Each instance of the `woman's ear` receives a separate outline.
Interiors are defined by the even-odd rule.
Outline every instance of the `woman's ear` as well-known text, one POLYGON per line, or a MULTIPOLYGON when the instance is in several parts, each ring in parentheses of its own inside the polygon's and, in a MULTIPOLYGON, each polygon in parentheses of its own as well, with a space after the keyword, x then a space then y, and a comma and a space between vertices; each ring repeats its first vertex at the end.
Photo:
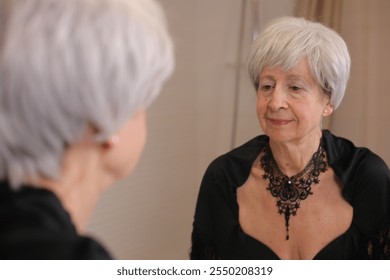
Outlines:
POLYGON ((115 134, 113 135, 109 138, 109 139, 104 142, 103 141, 102 147, 107 150, 108 149, 110 149, 120 142, 120 136, 115 134))
POLYGON ((329 101, 325 106, 324 111, 323 109, 322 115, 323 117, 327 117, 331 115, 333 112, 333 104, 329 101))

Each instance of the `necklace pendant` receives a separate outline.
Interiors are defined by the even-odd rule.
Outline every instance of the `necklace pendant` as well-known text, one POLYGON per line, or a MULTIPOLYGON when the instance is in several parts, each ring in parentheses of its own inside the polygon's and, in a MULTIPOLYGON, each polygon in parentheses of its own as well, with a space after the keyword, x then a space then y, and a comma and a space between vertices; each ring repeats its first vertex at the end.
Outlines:
POLYGON ((287 206, 284 214, 285 215, 285 219, 286 233, 286 240, 289 240, 289 226, 290 212, 290 208, 291 207, 287 206))
POLYGON ((291 180, 290 179, 286 180, 286 181, 284 185, 285 190, 289 193, 293 191, 293 184, 291 180))

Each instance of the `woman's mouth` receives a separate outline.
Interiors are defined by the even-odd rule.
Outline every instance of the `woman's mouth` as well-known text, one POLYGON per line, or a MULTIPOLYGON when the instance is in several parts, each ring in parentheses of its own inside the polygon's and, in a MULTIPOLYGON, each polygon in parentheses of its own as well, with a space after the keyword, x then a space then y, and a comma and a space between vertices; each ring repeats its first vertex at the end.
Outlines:
POLYGON ((288 119, 272 118, 270 118, 266 117, 266 120, 273 125, 277 126, 281 126, 286 125, 293 121, 294 120, 288 119))

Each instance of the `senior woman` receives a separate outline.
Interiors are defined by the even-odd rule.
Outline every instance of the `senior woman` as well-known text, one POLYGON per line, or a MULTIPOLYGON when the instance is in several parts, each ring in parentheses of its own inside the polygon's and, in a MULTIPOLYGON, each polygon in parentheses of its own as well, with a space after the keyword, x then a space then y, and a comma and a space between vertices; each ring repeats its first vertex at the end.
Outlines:
POLYGON ((321 24, 299 18, 287 17, 272 21, 252 45, 249 57, 249 73, 257 92, 257 116, 264 134, 219 157, 210 164, 204 176, 198 198, 193 226, 191 259, 383 259, 389 257, 390 189, 389 169, 381 158, 366 148, 355 147, 352 142, 321 129, 322 119, 330 115, 339 105, 343 97, 349 75, 350 59, 346 44, 337 33, 321 24))
POLYGON ((108 251, 96 241, 84 235, 85 226, 102 192, 118 180, 129 174, 137 163, 145 141, 145 110, 158 94, 162 85, 172 72, 174 62, 171 40, 166 28, 164 15, 158 4, 151 0, 0 0, 0 22, 0 192, 0 259, 107 259, 112 257, 108 251))

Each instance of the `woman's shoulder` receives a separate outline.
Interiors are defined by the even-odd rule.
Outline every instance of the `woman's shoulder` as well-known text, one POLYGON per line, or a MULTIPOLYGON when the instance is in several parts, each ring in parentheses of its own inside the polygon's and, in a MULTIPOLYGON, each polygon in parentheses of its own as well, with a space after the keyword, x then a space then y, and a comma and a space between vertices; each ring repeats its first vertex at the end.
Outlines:
POLYGON ((233 149, 226 153, 219 156, 212 161, 208 166, 203 177, 202 185, 207 185, 214 184, 217 182, 225 188, 229 186, 234 188, 243 184, 248 177, 253 164, 261 150, 268 141, 268 137, 264 135, 260 135, 233 149))
POLYGON ((337 176, 343 184, 344 188, 343 193, 350 201, 355 200, 359 197, 385 196, 390 197, 390 172, 388 166, 382 158, 368 148, 355 146, 352 141, 344 138, 335 136, 328 131, 324 132, 325 143, 329 164, 333 169, 337 176))
POLYGON ((36 187, 27 186, 23 186, 17 191, 12 190, 8 182, 2 181, 0 184, 0 221, 2 221, 2 227, 0 227, 0 259, 110 259, 111 257, 107 250, 97 241, 89 237, 81 236, 77 233, 69 215, 58 198, 50 191, 36 187))
POLYGON ((91 238, 79 236, 71 234, 65 230, 61 231, 48 231, 44 229, 36 227, 27 226, 22 229, 12 229, 7 231, 7 233, 2 233, 2 239, 0 242, 1 253, 0 251, 0 259, 39 259, 78 260, 97 260, 112 259, 108 251, 97 241, 91 238))
POLYGON ((335 169, 336 173, 341 173, 353 176, 363 177, 369 175, 389 176, 389 168, 382 158, 367 147, 358 147, 351 141, 345 138, 333 135, 333 134, 326 130, 324 132, 325 146, 327 153, 329 164, 335 169))

